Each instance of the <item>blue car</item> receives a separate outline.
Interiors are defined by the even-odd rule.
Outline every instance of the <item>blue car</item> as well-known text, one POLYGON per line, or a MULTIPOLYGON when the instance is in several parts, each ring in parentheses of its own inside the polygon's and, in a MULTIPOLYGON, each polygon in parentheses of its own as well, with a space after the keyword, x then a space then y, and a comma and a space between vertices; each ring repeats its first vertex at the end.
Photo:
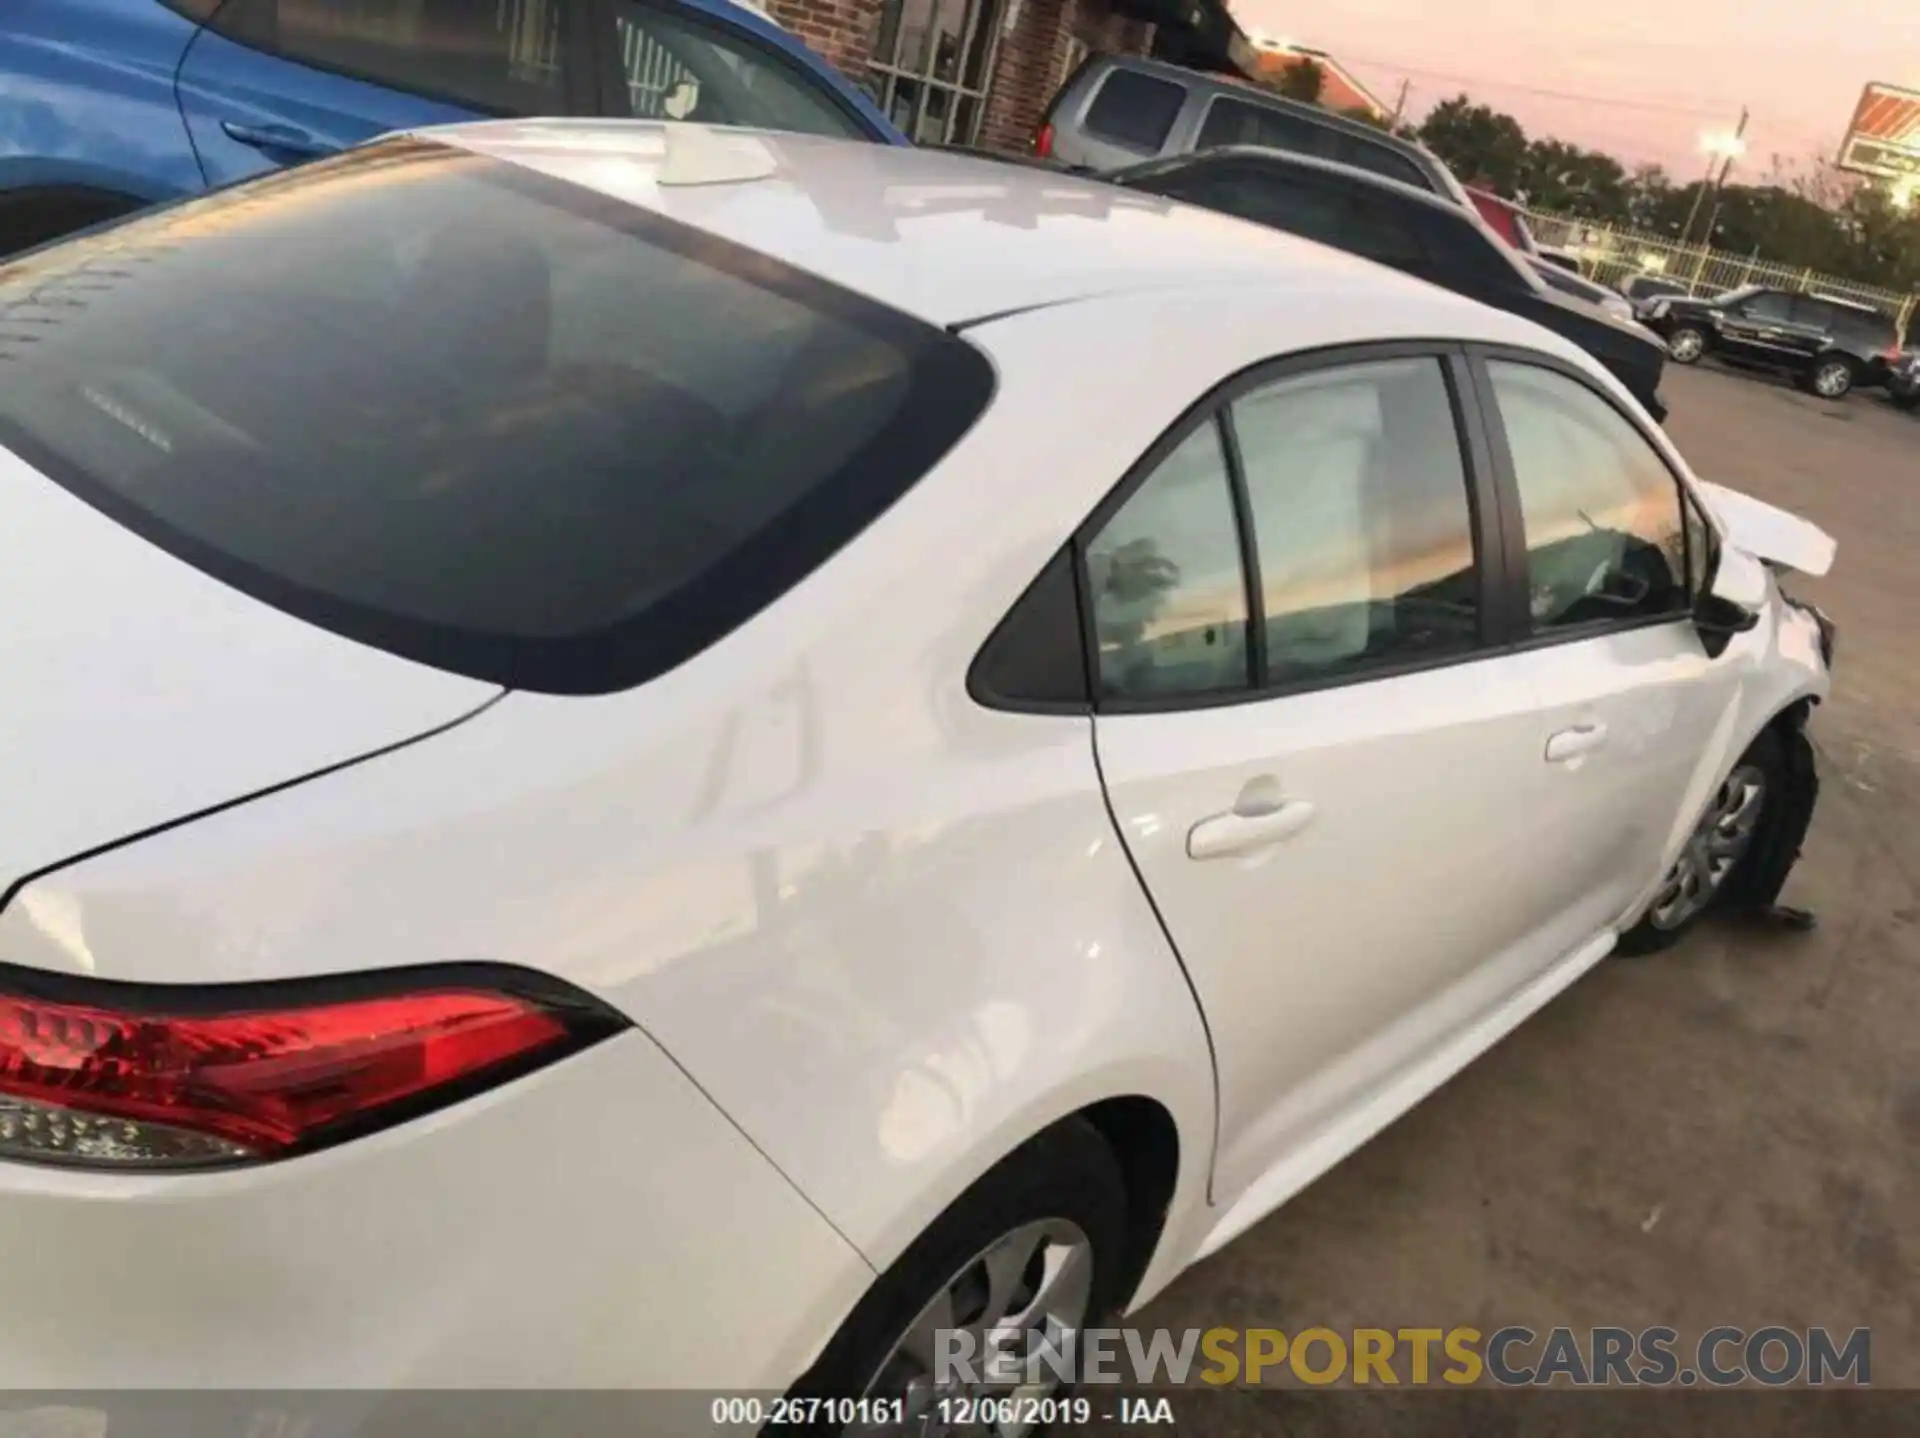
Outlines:
POLYGON ((0 254, 11 252, 136 209, 342 149, 383 132, 484 116, 590 114, 747 125, 903 144, 907 142, 865 94, 779 26, 729 0, 5 0, 0 51, 0 254))

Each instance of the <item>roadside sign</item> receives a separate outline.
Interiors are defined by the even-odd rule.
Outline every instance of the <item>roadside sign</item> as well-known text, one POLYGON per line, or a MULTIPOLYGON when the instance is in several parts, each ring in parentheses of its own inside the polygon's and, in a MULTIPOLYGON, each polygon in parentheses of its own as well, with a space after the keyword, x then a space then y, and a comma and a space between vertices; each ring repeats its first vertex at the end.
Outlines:
POLYGON ((1888 179, 1920 177, 1920 91, 1877 82, 1866 85, 1838 154, 1838 166, 1848 171, 1888 179))

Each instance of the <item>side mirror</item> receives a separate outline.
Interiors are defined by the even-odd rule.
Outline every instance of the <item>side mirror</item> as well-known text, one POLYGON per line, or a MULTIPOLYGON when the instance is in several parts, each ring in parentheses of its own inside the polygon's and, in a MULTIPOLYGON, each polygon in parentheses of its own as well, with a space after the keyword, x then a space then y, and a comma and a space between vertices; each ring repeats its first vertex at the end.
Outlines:
POLYGON ((1747 632, 1756 626, 1769 598, 1770 586, 1766 569, 1760 561, 1744 551, 1717 544, 1708 588, 1695 600, 1693 618, 1709 657, 1719 657, 1736 634, 1747 632))

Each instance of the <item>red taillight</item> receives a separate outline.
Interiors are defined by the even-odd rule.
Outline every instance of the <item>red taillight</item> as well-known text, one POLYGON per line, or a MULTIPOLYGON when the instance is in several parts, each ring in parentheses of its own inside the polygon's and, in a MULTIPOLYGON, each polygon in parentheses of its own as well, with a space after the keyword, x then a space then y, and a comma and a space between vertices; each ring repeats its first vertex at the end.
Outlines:
POLYGON ((68 999, 0 992, 0 1157, 110 1167, 173 1167, 261 1161, 305 1150, 504 1079, 599 1038, 624 1022, 581 995, 559 1004, 502 989, 425 981, 398 992, 309 1003, 248 1003, 245 989, 198 991, 191 1006, 115 1004, 108 984, 68 999))
POLYGON ((1034 153, 1041 158, 1051 158, 1054 141, 1054 129, 1050 123, 1043 123, 1036 134, 1034 145, 1034 153))

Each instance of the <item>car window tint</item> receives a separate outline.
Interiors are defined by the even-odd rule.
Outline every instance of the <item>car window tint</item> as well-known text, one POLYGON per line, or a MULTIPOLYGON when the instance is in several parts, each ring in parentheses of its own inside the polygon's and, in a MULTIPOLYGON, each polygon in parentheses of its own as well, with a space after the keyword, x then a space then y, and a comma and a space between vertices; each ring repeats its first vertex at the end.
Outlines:
POLYGON ((1355 187, 1348 195, 1348 209, 1344 236, 1331 238, 1329 242, 1369 259, 1415 274, 1425 274, 1431 270, 1430 258, 1415 230, 1392 199, 1364 192, 1355 187))
POLYGON ((1088 132, 1144 153, 1157 153, 1168 137, 1188 93, 1183 85, 1131 70, 1118 68, 1109 71, 1102 81, 1083 122, 1088 132))
POLYGON ((242 43, 398 88, 455 99, 489 111, 522 114, 550 114, 565 110, 561 6, 548 0, 523 0, 485 4, 464 0, 229 0, 216 17, 215 26, 242 43))
POLYGON ((1140 187, 1271 226, 1414 273, 1425 273, 1430 267, 1427 254, 1416 235, 1396 214, 1391 202, 1362 190, 1359 182, 1348 183, 1301 167, 1244 163, 1203 163, 1141 180, 1140 187))
POLYGON ((1757 294, 1741 303, 1739 307, 1744 314, 1751 318, 1778 321, 1786 321, 1792 317, 1793 297, 1785 293, 1768 291, 1757 294))
POLYGON ((1155 468, 1085 547, 1086 578, 1093 611, 1101 692, 1108 697, 1139 698, 1205 694, 1244 688, 1248 685, 1248 615, 1245 580, 1228 468, 1218 426, 1209 422, 1193 432, 1155 468))
POLYGON ((1530 611, 1537 631, 1604 620, 1635 619, 1684 611, 1689 602, 1679 484, 1655 449, 1619 412, 1585 386, 1555 371, 1516 363, 1494 362, 1488 366, 1512 458, 1524 522, 1528 558, 1530 611))
POLYGON ((1807 303, 1818 306, 1818 312, 1806 321, 1819 327, 1841 344, 1883 351, 1896 343, 1895 326, 1890 318, 1870 312, 1816 300, 1807 303))
POLYGON ((1235 400, 1230 410, 1245 475, 1265 614, 1268 680, 1287 683, 1470 650, 1478 641, 1478 593, 1466 475, 1449 392, 1437 359, 1421 358, 1363 364, 1282 380, 1235 400))
POLYGON ((634 118, 747 126, 840 137, 869 138, 867 130, 840 102, 823 80, 804 74, 798 66, 747 39, 684 13, 632 0, 615 0, 613 12, 624 94, 616 98, 634 118))
POLYGON ((1390 147, 1336 131, 1333 135, 1332 159, 1378 175, 1410 185, 1430 193, 1437 187, 1421 168, 1390 147))
POLYGON ((1549 265, 1543 270, 1535 269, 1510 246, 1464 211, 1456 212, 1433 209, 1421 216, 1421 239, 1430 258, 1434 274, 1443 284, 1470 293, 1487 293, 1520 289, 1537 290, 1552 283, 1548 271, 1563 276, 1573 286, 1582 286, 1584 282, 1549 265))
POLYGON ((41 253, 0 272, 0 336, 34 333, 33 346, 0 342, 0 441, 120 521, 237 587, 329 628, 423 661, 518 687, 590 693, 628 686, 688 657, 778 597, 912 485, 984 407, 992 376, 979 352, 943 331, 666 219, 496 159, 402 138, 218 192, 41 253), (60 322, 35 330, 50 305, 60 322))
POLYGON ((1222 96, 1211 101, 1196 147, 1201 150, 1228 145, 1251 145, 1328 158, 1333 156, 1335 135, 1331 128, 1283 111, 1222 96))

